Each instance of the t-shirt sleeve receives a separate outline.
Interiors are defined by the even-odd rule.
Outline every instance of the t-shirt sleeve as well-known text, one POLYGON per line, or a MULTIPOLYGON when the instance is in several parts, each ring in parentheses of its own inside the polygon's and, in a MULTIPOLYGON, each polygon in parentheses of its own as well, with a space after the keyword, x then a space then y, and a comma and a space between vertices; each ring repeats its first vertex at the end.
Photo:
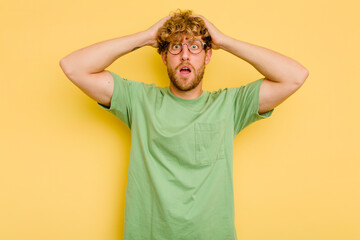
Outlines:
POLYGON ((261 119, 267 118, 271 116, 274 110, 274 108, 264 113, 260 114, 258 113, 259 107, 259 97, 260 87, 264 79, 264 78, 252 82, 247 84, 247 85, 236 88, 232 88, 234 101, 234 137, 243 129, 250 124, 261 119))
POLYGON ((139 93, 139 88, 141 84, 140 82, 132 81, 121 77, 117 74, 109 71, 112 75, 114 80, 114 87, 113 94, 111 100, 110 106, 109 108, 105 106, 100 103, 97 104, 107 111, 113 114, 121 120, 131 130, 133 106, 135 105, 134 99, 139 99, 135 96, 139 93))

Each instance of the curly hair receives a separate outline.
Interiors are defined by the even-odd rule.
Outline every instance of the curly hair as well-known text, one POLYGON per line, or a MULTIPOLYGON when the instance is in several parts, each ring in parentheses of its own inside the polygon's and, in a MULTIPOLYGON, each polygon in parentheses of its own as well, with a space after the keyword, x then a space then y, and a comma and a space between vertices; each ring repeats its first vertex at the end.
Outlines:
POLYGON ((167 48, 169 43, 173 41, 181 41, 184 36, 191 38, 193 38, 197 36, 201 36, 202 40, 206 43, 205 47, 205 51, 211 48, 211 37, 205 25, 204 20, 199 17, 195 17, 191 16, 193 12, 190 10, 182 11, 178 9, 169 20, 167 20, 164 24, 158 31, 157 40, 158 46, 158 50, 157 50, 159 54, 163 53, 167 53, 167 48))

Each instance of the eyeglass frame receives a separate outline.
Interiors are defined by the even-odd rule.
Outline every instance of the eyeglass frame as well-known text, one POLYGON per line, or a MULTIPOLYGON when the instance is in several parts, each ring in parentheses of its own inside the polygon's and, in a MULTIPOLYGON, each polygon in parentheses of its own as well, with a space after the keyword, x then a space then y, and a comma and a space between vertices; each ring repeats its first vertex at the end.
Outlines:
POLYGON ((192 41, 181 43, 179 43, 179 45, 181 44, 181 49, 179 53, 175 54, 170 52, 169 47, 171 43, 169 41, 168 45, 167 50, 170 54, 175 55, 176 55, 180 54, 183 50, 183 45, 187 45, 188 51, 192 54, 198 54, 202 52, 205 48, 206 43, 200 40, 197 39, 192 41), (202 48, 200 52, 196 53, 191 52, 190 48, 189 47, 189 43, 191 42, 195 42, 193 41, 198 41, 202 43, 202 48))

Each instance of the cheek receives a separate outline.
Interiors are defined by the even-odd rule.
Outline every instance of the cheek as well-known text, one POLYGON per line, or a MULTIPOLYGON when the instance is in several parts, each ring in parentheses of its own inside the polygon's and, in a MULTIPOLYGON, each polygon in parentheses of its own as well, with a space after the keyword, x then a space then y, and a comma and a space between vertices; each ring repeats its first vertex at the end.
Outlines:
POLYGON ((205 57, 203 57, 198 59, 196 60, 198 61, 194 62, 194 68, 195 66, 197 70, 198 69, 202 68, 205 64, 205 57))
POLYGON ((172 58, 168 58, 167 61, 168 68, 169 67, 176 68, 178 65, 179 64, 177 60, 172 58))

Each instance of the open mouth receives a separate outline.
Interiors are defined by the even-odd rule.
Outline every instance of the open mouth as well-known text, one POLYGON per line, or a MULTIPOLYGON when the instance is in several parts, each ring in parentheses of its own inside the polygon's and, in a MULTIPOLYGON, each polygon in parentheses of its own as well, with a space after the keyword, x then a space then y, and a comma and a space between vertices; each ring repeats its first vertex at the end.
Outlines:
POLYGON ((181 75, 184 76, 185 76, 189 75, 192 71, 190 67, 188 66, 181 66, 179 70, 181 75))

